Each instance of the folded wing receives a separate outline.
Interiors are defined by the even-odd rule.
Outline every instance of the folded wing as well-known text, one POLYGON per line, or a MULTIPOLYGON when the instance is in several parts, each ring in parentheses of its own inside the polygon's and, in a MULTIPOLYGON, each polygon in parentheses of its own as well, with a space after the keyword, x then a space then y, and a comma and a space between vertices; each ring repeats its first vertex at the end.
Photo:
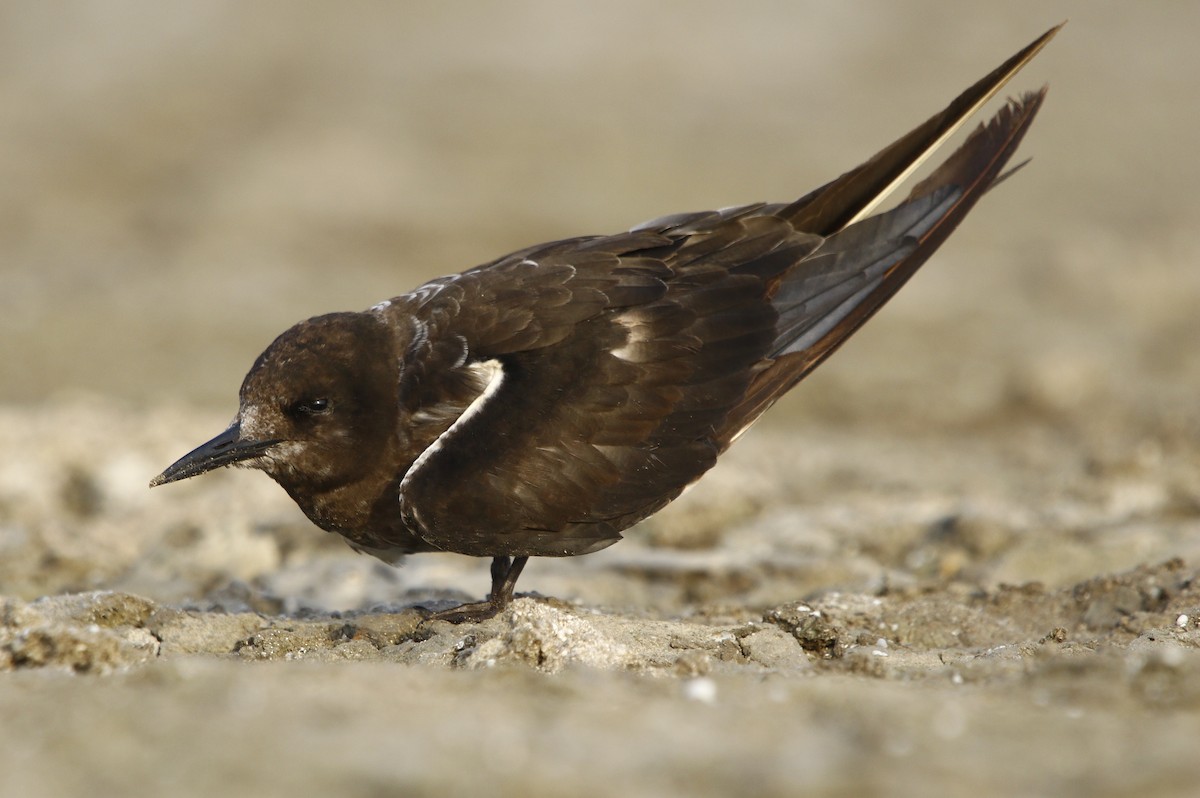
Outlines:
POLYGON ((714 464, 718 455, 768 407, 834 351, 896 292, 954 229, 1003 171, 1042 103, 1044 90, 1008 104, 893 210, 862 218, 905 175, 1052 37, 1056 28, 1023 50, 929 121, 858 168, 791 205, 757 205, 661 218, 621 235, 573 239, 535 247, 429 286, 411 297, 427 327, 413 341, 457 342, 438 357, 413 353, 406 374, 423 376, 408 387, 409 411, 431 418, 430 442, 404 478, 400 496, 403 513, 431 545, 479 555, 575 555, 601 548, 619 539, 621 530, 660 509, 714 464), (448 379, 459 387, 453 406, 425 407, 445 391, 427 390, 448 379))

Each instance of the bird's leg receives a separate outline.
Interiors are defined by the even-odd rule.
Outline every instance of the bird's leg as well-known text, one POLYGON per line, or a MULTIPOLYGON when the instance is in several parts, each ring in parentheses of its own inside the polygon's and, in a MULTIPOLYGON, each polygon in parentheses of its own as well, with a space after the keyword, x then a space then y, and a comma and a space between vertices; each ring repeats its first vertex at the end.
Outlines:
POLYGON ((502 610, 512 601, 515 585, 528 559, 525 555, 510 559, 506 556, 493 558, 491 567, 492 587, 487 601, 496 607, 496 613, 502 610))
POLYGON ((511 602, 516 582, 528 559, 527 555, 511 558, 505 556, 493 557, 491 568, 492 586, 487 601, 464 604, 457 607, 430 615, 425 622, 439 620, 456 624, 468 621, 477 622, 489 619, 503 610, 511 602))

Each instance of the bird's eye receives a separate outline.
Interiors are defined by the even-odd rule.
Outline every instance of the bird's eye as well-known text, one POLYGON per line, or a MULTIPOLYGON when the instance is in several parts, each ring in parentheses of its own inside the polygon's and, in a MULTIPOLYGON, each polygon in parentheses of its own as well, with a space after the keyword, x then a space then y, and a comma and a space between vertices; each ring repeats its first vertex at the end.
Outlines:
POLYGON ((326 398, 321 397, 302 400, 292 405, 291 410, 293 415, 300 416, 313 416, 322 415, 328 413, 330 409, 330 401, 326 398))

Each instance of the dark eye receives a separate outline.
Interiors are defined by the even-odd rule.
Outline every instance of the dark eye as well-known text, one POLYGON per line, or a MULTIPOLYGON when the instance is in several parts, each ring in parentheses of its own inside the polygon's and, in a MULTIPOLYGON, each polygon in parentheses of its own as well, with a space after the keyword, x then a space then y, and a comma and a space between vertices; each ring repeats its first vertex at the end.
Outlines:
POLYGON ((330 403, 328 399, 323 397, 319 398, 306 399, 296 402, 290 409, 293 416, 313 416, 322 415, 328 413, 330 409, 330 403))

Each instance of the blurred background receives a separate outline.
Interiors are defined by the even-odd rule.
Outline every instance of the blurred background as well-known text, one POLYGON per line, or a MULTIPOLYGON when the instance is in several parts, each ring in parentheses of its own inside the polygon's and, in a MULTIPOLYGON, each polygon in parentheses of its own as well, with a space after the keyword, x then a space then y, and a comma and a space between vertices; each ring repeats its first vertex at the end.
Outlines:
POLYGON ((887 412, 898 423, 923 420, 933 403, 946 420, 978 421, 1015 408, 1067 412, 1191 400, 1197 383, 1200 284, 1196 137, 1200 72, 1192 40, 1200 24, 1197 4, 783 2, 391 3, 205 2, 6 3, 0 16, 0 402, 24 406, 86 391, 140 407, 169 401, 231 415, 241 377, 260 350, 292 322, 327 311, 359 308, 539 240, 620 230, 662 213, 797 196, 860 161, 923 119, 1044 29, 1070 16, 1067 29, 1008 89, 1011 94, 1052 82, 1049 102, 1020 152, 1034 163, 985 202, 911 286, 784 406, 831 420, 887 412))
POLYGON ((229 421, 245 369, 279 332, 311 315, 362 307, 541 240, 621 230, 665 213, 795 197, 852 167, 923 120, 1044 30, 1069 17, 1068 27, 1011 85, 1011 94, 1052 83, 1049 99, 1019 152, 1033 163, 985 199, 909 287, 763 422, 786 435, 754 432, 688 497, 601 555, 538 565, 526 589, 645 608, 658 600, 632 592, 630 572, 649 575, 644 585, 688 584, 661 607, 714 596, 764 603, 831 588, 868 590, 913 579, 1062 584, 1159 558, 1200 552, 1200 357, 1200 200, 1196 199, 1200 4, 777 2, 502 3, 94 2, 0 4, 0 529, 0 594, 28 597, 88 588, 124 588, 165 602, 210 595, 232 583, 330 608, 354 608, 432 587, 482 593, 487 563, 459 557, 421 557, 398 571, 353 554, 335 536, 318 534, 280 490, 260 475, 224 473, 150 492, 148 478, 229 421), (732 561, 744 576, 723 581, 712 574, 732 561), (714 559, 689 564, 681 550, 710 551, 714 559), (769 575, 778 592, 748 597, 769 575))

